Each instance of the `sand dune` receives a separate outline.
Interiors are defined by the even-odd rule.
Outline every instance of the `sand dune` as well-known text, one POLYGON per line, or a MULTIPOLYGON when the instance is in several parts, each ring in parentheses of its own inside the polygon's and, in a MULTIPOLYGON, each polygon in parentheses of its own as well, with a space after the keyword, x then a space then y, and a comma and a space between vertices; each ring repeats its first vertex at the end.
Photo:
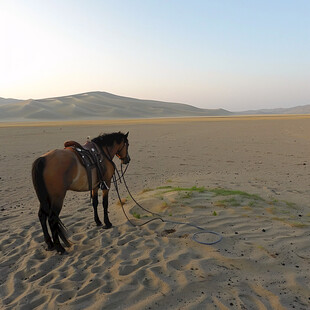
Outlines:
POLYGON ((167 117, 190 116, 223 115, 228 115, 232 113, 222 109, 201 109, 186 104, 172 103, 148 100, 142 100, 119 96, 103 92, 90 92, 76 95, 35 100, 32 99, 28 100, 15 102, 11 100, 1 99, 4 103, 0 105, 0 120, 7 120, 14 119, 18 120, 29 119, 37 120, 80 119, 102 119, 137 118, 167 117))
POLYGON ((278 115, 285 114, 310 114, 310 104, 306 105, 305 105, 287 108, 266 109, 254 110, 240 112, 241 115, 253 115, 258 114, 262 115, 267 114, 280 114, 278 115))
POLYGON ((97 91, 66 96, 42 99, 19 100, 10 98, 6 99, 0 97, 0 121, 27 121, 32 120, 36 121, 57 120, 79 120, 106 119, 127 119, 169 117, 212 116, 253 115, 274 115, 297 114, 310 114, 310 105, 299 106, 288 108, 265 109, 235 112, 231 112, 223 109, 202 109, 186 104, 156 101, 154 100, 144 100, 115 95, 110 93, 97 91))
MULTIPOLYGON (((51 126, 0 127, 1 160, 0 173, 1 212, 0 243, 0 308, 7 309, 197 309, 310 309, 310 251, 309 166, 310 141, 309 136, 310 118, 274 118, 222 119, 208 121, 172 120, 145 120, 141 123, 111 123, 51 126), (109 231, 95 226, 88 193, 68 193, 61 217, 69 232, 73 245, 64 256, 45 251, 42 232, 37 218, 38 204, 30 180, 31 162, 47 150, 62 146, 62 142, 70 138, 82 142, 87 135, 95 136, 103 131, 109 132, 117 130, 129 131, 131 163, 125 178, 134 195, 142 205, 168 220, 194 224, 222 235, 224 240, 214 245, 202 245, 192 240, 193 234, 200 230, 188 225, 154 221, 140 228, 132 227, 127 221, 116 199, 115 189, 111 191, 110 206, 110 218, 114 226, 109 231)), ((122 186, 121 194, 126 202, 124 207, 131 220, 138 224, 150 219, 129 197, 122 186)), ((217 241, 218 235, 203 234, 196 237, 198 241, 207 242, 217 241)))

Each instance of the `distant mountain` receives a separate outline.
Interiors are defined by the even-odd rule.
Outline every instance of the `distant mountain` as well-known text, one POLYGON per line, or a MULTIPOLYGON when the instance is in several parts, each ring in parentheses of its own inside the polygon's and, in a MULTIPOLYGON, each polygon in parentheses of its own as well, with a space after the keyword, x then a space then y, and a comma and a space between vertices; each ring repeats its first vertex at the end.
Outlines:
POLYGON ((119 96, 104 92, 90 92, 75 95, 35 100, 31 99, 27 100, 8 99, 0 98, 0 120, 4 121, 15 120, 52 120, 105 119, 138 118, 172 117, 195 116, 214 116, 231 115, 234 113, 221 109, 202 109, 190 105, 177 103, 172 103, 150 100, 143 100, 119 96))
POLYGON ((256 110, 252 110, 240 112, 236 112, 233 114, 240 115, 256 115, 261 114, 259 115, 272 114, 310 114, 310 103, 309 105, 299 106, 288 108, 265 109, 256 110))
POLYGON ((10 104, 20 102, 24 100, 13 99, 11 98, 1 98, 0 96, 0 105, 5 104, 10 104))
POLYGON ((0 98, 0 121, 51 120, 71 120, 94 119, 111 119, 146 118, 176 117, 197 116, 215 116, 246 115, 289 114, 310 114, 310 105, 299 106, 291 108, 265 109, 239 112, 232 112, 222 109, 203 109, 185 104, 138 99, 114 95, 106 92, 88 92, 74 95, 43 99, 35 99, 24 100, 0 98))

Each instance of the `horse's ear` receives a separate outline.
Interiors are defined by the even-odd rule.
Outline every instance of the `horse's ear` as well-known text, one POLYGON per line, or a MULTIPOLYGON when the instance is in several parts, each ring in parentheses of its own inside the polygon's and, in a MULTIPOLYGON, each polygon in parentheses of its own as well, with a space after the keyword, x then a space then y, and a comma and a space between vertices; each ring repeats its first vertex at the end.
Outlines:
POLYGON ((129 133, 129 131, 124 135, 127 137, 128 137, 129 133))

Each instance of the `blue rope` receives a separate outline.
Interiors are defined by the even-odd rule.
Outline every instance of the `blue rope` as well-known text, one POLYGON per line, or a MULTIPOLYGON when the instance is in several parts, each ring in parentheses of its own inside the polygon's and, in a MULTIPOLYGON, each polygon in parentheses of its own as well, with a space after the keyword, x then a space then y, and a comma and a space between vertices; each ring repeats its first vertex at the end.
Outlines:
POLYGON ((192 240, 200 244, 207 245, 213 245, 219 243, 223 239, 222 235, 218 233, 213 231, 209 231, 201 227, 191 223, 188 223, 173 221, 163 219, 163 222, 171 223, 176 224, 181 224, 186 225, 197 228, 198 229, 203 231, 199 232, 193 233, 192 240), (199 241, 197 238, 197 237, 202 234, 211 234, 215 235, 219 237, 216 241, 211 242, 207 242, 199 241))
POLYGON ((133 224, 128 217, 123 207, 119 193, 116 179, 113 180, 123 211, 128 221, 134 226, 140 226, 140 227, 152 221, 160 219, 163 222, 186 225, 194 227, 202 231, 193 234, 192 239, 192 240, 200 244, 207 245, 213 245, 219 243, 223 239, 222 235, 218 233, 213 231, 209 231, 201 227, 191 223, 187 223, 168 220, 164 219, 158 214, 150 211, 146 209, 138 203, 132 195, 128 187, 125 179, 123 169, 121 164, 121 169, 123 181, 128 193, 133 200, 137 205, 138 206, 145 211, 153 215, 156 215, 157 217, 145 222, 145 223, 138 225, 133 224), (212 242, 208 242, 198 241, 197 237, 202 234, 211 234, 215 235, 219 237, 216 241, 212 242))

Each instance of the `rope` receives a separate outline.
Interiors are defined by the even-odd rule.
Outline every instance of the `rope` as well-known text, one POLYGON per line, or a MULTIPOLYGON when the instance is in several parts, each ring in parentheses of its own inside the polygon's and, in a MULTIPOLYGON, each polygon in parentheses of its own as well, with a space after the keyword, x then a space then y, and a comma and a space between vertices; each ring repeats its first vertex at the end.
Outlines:
MULTIPOLYGON (((117 184, 115 175, 113 175, 113 182, 115 186, 118 197, 119 200, 122 208, 122 210, 125 216, 130 224, 135 227, 140 227, 145 225, 151 222, 156 220, 160 220, 164 222, 164 221, 160 216, 147 221, 141 224, 136 224, 131 221, 127 215, 124 209, 123 203, 122 203, 117 184)), ((129 194, 139 207, 140 207, 144 210, 152 214, 156 214, 151 212, 145 209, 136 202, 132 196, 127 186, 128 185, 125 185, 127 190, 129 194)), ((122 173, 123 174, 124 184, 125 184, 124 174, 122 173)), ((123 173, 122 169, 121 170, 123 173)))
POLYGON ((156 217, 141 224, 135 224, 130 220, 125 211, 124 208, 119 192, 117 182, 115 175, 113 175, 113 182, 115 186, 118 197, 124 214, 127 219, 132 226, 136 227, 140 227, 145 225, 153 221, 158 220, 162 221, 163 222, 175 224, 180 224, 190 226, 195 228, 201 230, 200 232, 193 233, 192 240, 200 244, 207 245, 213 245, 219 243, 223 239, 222 235, 216 232, 207 230, 201 227, 191 223, 173 221, 164 219, 158 214, 148 210, 139 204, 132 195, 127 185, 124 175, 128 167, 128 164, 124 173, 123 171, 123 167, 121 163, 121 172, 124 183, 125 186, 128 193, 132 199, 136 204, 139 207, 146 212, 151 214, 156 217), (218 236, 218 240, 211 242, 206 242, 200 241, 199 242, 198 237, 203 234, 212 234, 218 236))
POLYGON ((192 240, 198 243, 205 245, 213 245, 220 242, 223 238, 221 234, 218 233, 213 231, 209 231, 201 227, 191 223, 171 221, 169 220, 163 220, 164 222, 176 224, 182 224, 197 228, 197 229, 202 230, 201 232, 197 232, 192 235, 192 240), (208 242, 200 241, 197 239, 199 235, 203 235, 201 234, 212 234, 218 236, 218 238, 217 240, 212 242, 208 242))

